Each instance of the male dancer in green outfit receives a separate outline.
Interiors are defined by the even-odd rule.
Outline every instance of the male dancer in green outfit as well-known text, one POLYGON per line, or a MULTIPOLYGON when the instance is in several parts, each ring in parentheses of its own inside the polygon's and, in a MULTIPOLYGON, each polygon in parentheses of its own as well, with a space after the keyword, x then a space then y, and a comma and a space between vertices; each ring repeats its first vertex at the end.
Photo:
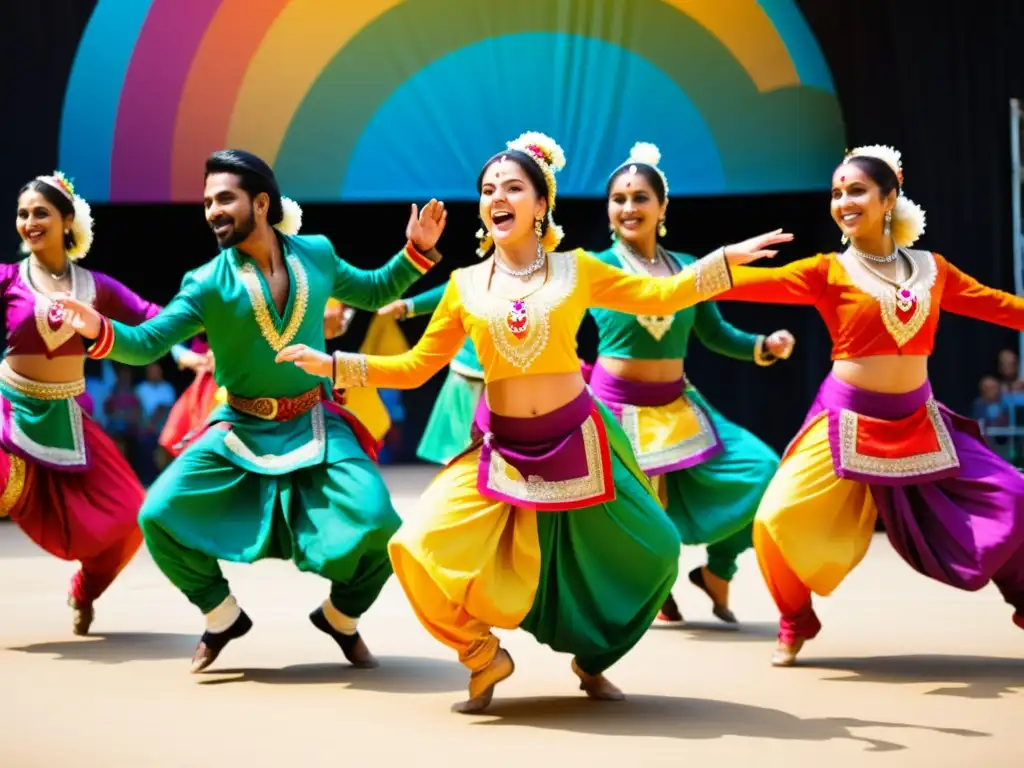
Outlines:
POLYGON ((206 163, 205 214, 222 250, 215 258, 185 275, 178 294, 153 319, 133 328, 103 317, 87 304, 63 297, 65 308, 77 314, 72 326, 92 343, 88 355, 142 366, 204 329, 217 364, 215 380, 228 391, 227 402, 214 411, 205 430, 152 485, 138 517, 148 548, 160 569, 206 617, 206 627, 192 659, 193 673, 207 668, 230 641, 247 633, 253 624, 232 595, 217 560, 249 563, 265 558, 292 559, 300 570, 315 572, 331 581, 330 597, 309 616, 315 626, 335 640, 353 666, 374 667, 376 661, 357 631, 357 619, 371 606, 391 573, 386 544, 401 524, 373 459, 374 441, 358 421, 333 400, 330 383, 290 366, 275 365, 275 354, 289 344, 302 343, 324 350, 324 308, 329 298, 371 312, 399 297, 440 258, 434 248, 447 220, 443 204, 432 199, 418 216, 415 204, 406 231, 407 245, 384 266, 374 271, 358 270, 339 258, 324 236, 296 236, 301 212, 292 201, 282 198, 272 170, 258 157, 236 149, 211 154, 206 163))

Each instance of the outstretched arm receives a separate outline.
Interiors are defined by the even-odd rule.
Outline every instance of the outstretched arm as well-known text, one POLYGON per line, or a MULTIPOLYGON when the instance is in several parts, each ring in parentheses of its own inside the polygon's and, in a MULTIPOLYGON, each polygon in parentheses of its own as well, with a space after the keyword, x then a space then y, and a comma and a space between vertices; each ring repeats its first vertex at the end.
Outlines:
POLYGON ((828 275, 828 260, 822 254, 792 262, 783 266, 771 268, 740 266, 732 269, 733 284, 731 288, 717 296, 716 300, 742 301, 758 303, 801 305, 814 305, 826 290, 828 275))
POLYGON ((370 355, 336 352, 331 356, 303 345, 293 345, 277 353, 277 362, 291 362, 313 375, 331 378, 337 390, 364 387, 396 389, 415 389, 423 384, 450 362, 458 351, 466 336, 461 319, 451 303, 451 295, 454 289, 450 280, 449 285, 425 332, 415 346, 407 352, 396 355, 370 355))
MULTIPOLYGON (((93 273, 97 289, 95 306, 99 313, 110 319, 132 326, 136 326, 154 317, 161 311, 162 307, 141 297, 118 280, 102 273, 93 273)), ((203 358, 182 344, 175 344, 169 352, 179 368, 198 370, 203 358)))
POLYGON ((91 359, 107 358, 130 365, 145 365, 158 359, 169 352, 171 348, 200 332, 204 326, 202 315, 200 287, 190 272, 185 276, 178 294, 157 314, 139 325, 133 326, 108 318, 92 306, 67 296, 59 300, 73 315, 71 322, 74 329, 85 338, 95 340, 86 351, 91 359))
POLYGON ((958 269, 938 254, 933 254, 939 266, 945 266, 947 274, 941 299, 941 308, 950 312, 1024 332, 1024 298, 986 286, 967 274, 958 269))
POLYGON ((672 314, 695 304, 712 298, 731 287, 730 270, 741 264, 776 255, 770 246, 791 241, 793 235, 776 230, 733 245, 725 246, 689 265, 673 276, 665 277, 631 274, 603 262, 591 255, 581 251, 578 258, 581 279, 589 285, 591 306, 632 314, 672 314))

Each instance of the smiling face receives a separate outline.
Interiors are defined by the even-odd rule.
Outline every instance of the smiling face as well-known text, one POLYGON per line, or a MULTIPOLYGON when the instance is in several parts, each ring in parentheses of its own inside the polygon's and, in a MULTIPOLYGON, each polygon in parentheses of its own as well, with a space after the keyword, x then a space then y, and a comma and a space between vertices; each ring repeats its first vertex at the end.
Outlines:
POLYGON ((479 210, 481 219, 497 246, 507 247, 534 235, 535 221, 546 214, 547 206, 546 200, 540 195, 521 165, 511 158, 502 157, 485 169, 481 180, 479 210))
POLYGON ((245 241, 255 231, 256 221, 255 202, 241 186, 239 176, 232 173, 211 173, 206 179, 204 194, 204 203, 206 220, 214 232, 219 246, 223 249, 234 247, 245 241))
POLYGON ((653 187, 643 173, 632 173, 627 169, 613 180, 608 199, 608 216, 610 225, 620 239, 634 245, 653 238, 659 221, 664 218, 667 203, 660 202, 653 187))
POLYGON ((64 230, 70 227, 74 216, 63 216, 56 206, 39 191, 30 187, 21 194, 18 201, 16 228, 23 241, 31 252, 38 253, 47 250, 60 250, 64 248, 64 230))
POLYGON ((891 191, 888 195, 883 195, 880 187, 864 170, 854 163, 844 163, 837 168, 833 175, 831 197, 831 213, 832 217, 844 234, 851 239, 880 237, 883 231, 885 214, 894 207, 896 199, 896 190, 891 191))

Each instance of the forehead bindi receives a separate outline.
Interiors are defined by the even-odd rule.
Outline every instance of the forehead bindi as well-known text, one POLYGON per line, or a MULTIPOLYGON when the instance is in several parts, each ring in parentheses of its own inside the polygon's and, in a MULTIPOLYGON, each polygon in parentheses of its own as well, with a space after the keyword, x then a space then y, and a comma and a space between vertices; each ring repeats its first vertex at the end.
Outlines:
POLYGON ((643 193, 653 196, 654 190, 644 176, 638 173, 631 173, 627 171, 617 178, 613 188, 613 193, 624 194, 639 194, 643 193))
POLYGON ((485 175, 485 183, 501 184, 510 183, 514 181, 525 182, 525 176, 518 164, 513 161, 503 158, 491 166, 485 175))

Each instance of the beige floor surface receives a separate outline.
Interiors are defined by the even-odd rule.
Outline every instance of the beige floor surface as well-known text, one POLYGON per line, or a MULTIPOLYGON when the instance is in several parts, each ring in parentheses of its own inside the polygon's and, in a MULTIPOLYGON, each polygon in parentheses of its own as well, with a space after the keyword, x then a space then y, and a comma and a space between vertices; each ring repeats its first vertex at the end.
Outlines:
MULTIPOLYGON (((749 551, 734 584, 733 607, 744 622, 741 632, 727 631, 711 617, 707 600, 686 583, 678 585, 676 596, 692 624, 682 628, 654 628, 610 674, 629 695, 627 703, 590 703, 576 690, 567 657, 555 654, 522 632, 505 635, 518 673, 500 688, 490 714, 472 717, 449 714, 448 705, 463 697, 467 673, 420 627, 393 578, 361 628, 383 665, 377 671, 352 671, 329 640, 311 628, 306 617, 324 596, 324 583, 279 561, 225 569, 236 593, 257 626, 205 675, 189 675, 188 664, 202 621, 142 551, 98 606, 94 638, 73 638, 63 594, 73 567, 36 550, 12 524, 0 524, 0 764, 1 768, 77 767, 134 768, 361 766, 653 766, 899 766, 1012 768, 1024 765, 1024 634, 1009 622, 1010 611, 993 587, 974 594, 956 592, 910 572, 879 536, 864 563, 819 610, 826 630, 805 649, 799 669, 772 669, 768 663, 775 637, 774 611, 749 551)), ((387 474, 400 512, 408 515, 430 473, 409 470, 387 474)), ((701 550, 684 551, 683 572, 701 561, 701 550)))

